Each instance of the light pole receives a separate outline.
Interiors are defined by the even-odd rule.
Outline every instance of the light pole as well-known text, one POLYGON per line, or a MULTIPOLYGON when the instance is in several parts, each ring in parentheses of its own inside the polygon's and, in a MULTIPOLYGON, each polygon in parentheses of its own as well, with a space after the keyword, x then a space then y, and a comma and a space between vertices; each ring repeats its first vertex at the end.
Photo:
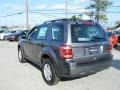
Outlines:
POLYGON ((29 13, 28 10, 29 12, 28 7, 29 9, 28 4, 28 0, 26 0, 26 30, 30 29, 29 28, 29 13))
POLYGON ((65 11, 66 15, 66 19, 67 19, 68 13, 68 4, 67 0, 65 0, 66 7, 65 11))

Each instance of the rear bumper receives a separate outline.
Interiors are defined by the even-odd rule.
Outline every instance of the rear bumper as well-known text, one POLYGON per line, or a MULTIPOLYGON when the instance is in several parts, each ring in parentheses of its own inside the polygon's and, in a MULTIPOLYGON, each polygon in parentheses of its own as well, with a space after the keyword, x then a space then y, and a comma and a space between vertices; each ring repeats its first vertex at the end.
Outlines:
POLYGON ((14 38, 10 37, 9 40, 10 41, 17 41, 16 37, 14 38))
POLYGON ((64 76, 62 77, 78 77, 87 75, 95 73, 108 68, 112 65, 112 63, 113 57, 110 53, 109 56, 106 56, 108 57, 103 60, 99 60, 85 63, 81 63, 77 65, 76 64, 74 61, 68 62, 68 66, 70 67, 65 67, 63 73, 64 71, 64 76))

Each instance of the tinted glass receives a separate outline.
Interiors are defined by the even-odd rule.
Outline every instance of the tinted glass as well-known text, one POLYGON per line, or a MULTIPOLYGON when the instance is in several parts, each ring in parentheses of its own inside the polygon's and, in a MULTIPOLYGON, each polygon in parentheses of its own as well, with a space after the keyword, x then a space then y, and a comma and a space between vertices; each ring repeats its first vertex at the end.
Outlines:
POLYGON ((8 34, 6 33, 10 33, 10 31, 6 31, 2 33, 8 34))
POLYGON ((4 31, 5 30, 1 30, 0 33, 3 33, 4 31))
POLYGON ((52 39, 58 41, 62 41, 63 39, 64 33, 63 35, 64 26, 62 25, 53 25, 52 28, 52 39))
POLYGON ((11 31, 11 33, 16 33, 16 31, 11 31))
POLYGON ((95 41, 99 41, 97 40, 101 41, 102 39, 102 41, 105 40, 105 34, 103 30, 100 26, 94 25, 85 25, 79 24, 81 25, 77 24, 78 25, 73 24, 75 25, 71 25, 71 32, 72 38, 72 42, 76 43, 80 42, 95 41))

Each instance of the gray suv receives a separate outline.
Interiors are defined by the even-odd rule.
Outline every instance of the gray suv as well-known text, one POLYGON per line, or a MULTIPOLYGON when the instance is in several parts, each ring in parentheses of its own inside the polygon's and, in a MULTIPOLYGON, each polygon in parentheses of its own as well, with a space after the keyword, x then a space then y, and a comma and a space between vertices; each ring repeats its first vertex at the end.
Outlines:
POLYGON ((42 73, 43 78, 48 85, 52 85, 57 84, 62 77, 67 78, 73 78, 87 75, 92 74, 107 68, 110 67, 113 59, 113 57, 110 51, 109 45, 108 38, 105 32, 101 26, 99 24, 89 20, 82 20, 74 21, 67 19, 61 19, 57 20, 54 20, 45 22, 41 25, 35 26, 30 32, 25 39, 23 39, 19 42, 18 47, 18 56, 20 63, 24 63, 28 60, 29 60, 40 66, 42 73))

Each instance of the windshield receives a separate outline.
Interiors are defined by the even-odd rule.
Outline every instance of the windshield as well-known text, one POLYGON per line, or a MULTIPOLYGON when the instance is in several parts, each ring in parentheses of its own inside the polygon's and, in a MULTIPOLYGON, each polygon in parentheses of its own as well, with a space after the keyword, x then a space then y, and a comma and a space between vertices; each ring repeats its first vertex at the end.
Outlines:
POLYGON ((6 34, 11 32, 10 31, 5 31, 2 33, 6 34))
POLYGON ((16 31, 12 31, 9 33, 16 33, 16 31))
POLYGON ((98 41, 103 40, 101 41, 105 40, 105 34, 103 30, 100 26, 95 25, 91 25, 77 24, 73 24, 72 26, 71 24, 71 29, 72 41, 73 43, 84 42, 93 41, 97 41, 100 40, 98 41))
POLYGON ((0 33, 2 33, 6 30, 0 30, 0 33))

